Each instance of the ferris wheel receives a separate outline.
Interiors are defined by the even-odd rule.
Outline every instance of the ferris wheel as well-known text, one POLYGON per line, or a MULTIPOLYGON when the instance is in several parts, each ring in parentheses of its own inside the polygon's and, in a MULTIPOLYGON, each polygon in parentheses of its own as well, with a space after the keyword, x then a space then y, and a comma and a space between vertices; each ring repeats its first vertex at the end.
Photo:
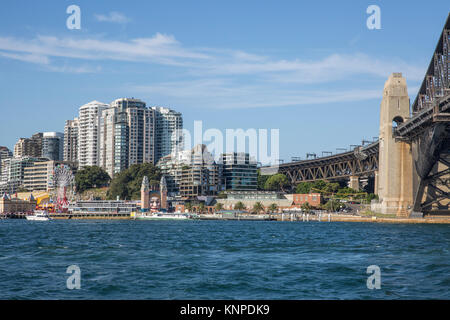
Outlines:
POLYGON ((56 204, 58 210, 62 211, 68 208, 69 203, 69 199, 67 197, 67 193, 70 188, 71 192, 71 197, 73 197, 74 176, 71 167, 67 165, 63 164, 59 164, 54 167, 53 176, 57 199, 56 204))

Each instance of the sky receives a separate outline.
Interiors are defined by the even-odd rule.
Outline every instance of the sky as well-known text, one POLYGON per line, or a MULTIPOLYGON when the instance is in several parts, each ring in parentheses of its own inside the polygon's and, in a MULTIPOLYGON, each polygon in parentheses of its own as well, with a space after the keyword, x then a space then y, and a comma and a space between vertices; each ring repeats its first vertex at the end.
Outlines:
POLYGON ((145 101, 148 106, 165 106, 183 113, 185 128, 192 131, 195 119, 203 121, 203 129, 216 128, 225 133, 225 129, 279 129, 280 158, 287 161, 294 157, 305 158, 306 153, 336 152, 336 148, 347 148, 378 136, 379 124, 379 109, 384 83, 392 72, 402 72, 406 78, 412 103, 421 83, 450 9, 448 1, 433 1, 433 5, 417 1, 224 1, 80 1, 42 1, 2 0, 0 7, 0 144, 12 148, 19 138, 45 131, 63 131, 65 121, 77 116, 79 107, 93 100, 109 103, 120 97, 134 97, 145 101), (382 29, 368 29, 366 22, 370 15, 365 10, 371 5, 379 5, 382 29), (66 23, 70 15, 66 11, 69 5, 78 5, 81 12, 80 29, 68 29, 66 23))

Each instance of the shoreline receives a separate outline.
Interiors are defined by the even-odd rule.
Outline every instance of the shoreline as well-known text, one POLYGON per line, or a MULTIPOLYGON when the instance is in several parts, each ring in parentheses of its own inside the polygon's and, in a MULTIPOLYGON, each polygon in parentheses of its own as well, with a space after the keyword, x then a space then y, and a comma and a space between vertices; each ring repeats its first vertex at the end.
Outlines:
MULTIPOLYGON (((435 216, 420 218, 408 218, 378 217, 330 214, 324 214, 320 216, 314 215, 305 216, 290 214, 278 215, 245 215, 234 217, 224 217, 217 215, 202 215, 197 219, 192 220, 215 221, 268 221, 291 222, 354 222, 377 223, 408 224, 450 224, 450 216, 435 216)), ((49 216, 54 220, 135 220, 131 216, 123 214, 84 214, 80 215, 66 214, 58 214, 54 215, 50 214, 49 216)), ((0 219, 25 219, 24 215, 19 214, 12 217, 7 217, 0 214, 0 219)))

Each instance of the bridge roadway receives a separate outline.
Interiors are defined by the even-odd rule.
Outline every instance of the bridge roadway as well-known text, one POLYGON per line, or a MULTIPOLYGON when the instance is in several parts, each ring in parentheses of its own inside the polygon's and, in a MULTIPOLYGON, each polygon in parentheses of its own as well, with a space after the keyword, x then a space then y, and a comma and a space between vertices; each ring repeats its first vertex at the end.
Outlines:
POLYGON ((275 166, 269 166, 260 168, 262 173, 273 173, 278 172, 286 175, 290 181, 291 185, 295 185, 301 182, 324 180, 328 181, 345 179, 354 176, 369 176, 374 175, 374 172, 378 170, 378 161, 379 141, 365 146, 360 146, 351 151, 340 153, 334 155, 307 160, 296 161, 275 166))

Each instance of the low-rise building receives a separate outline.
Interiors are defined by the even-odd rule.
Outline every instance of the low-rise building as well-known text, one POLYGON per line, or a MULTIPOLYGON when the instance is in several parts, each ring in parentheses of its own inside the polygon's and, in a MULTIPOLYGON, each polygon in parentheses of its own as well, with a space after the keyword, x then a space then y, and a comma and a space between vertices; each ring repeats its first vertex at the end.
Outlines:
POLYGON ((240 202, 243 204, 246 210, 252 210, 255 203, 259 202, 263 205, 266 210, 274 203, 278 209, 289 208, 292 206, 292 200, 288 199, 285 195, 279 192, 273 191, 226 191, 227 198, 223 199, 216 199, 217 203, 221 203, 225 209, 234 209, 236 204, 240 202))
POLYGON ((5 196, 0 197, 0 214, 9 213, 19 213, 30 212, 34 211, 34 210, 36 206, 36 200, 32 197, 31 196, 29 200, 24 200, 17 198, 10 198, 4 195, 5 196))
POLYGON ((296 206, 300 206, 306 203, 313 207, 317 207, 321 205, 323 200, 322 195, 319 193, 311 193, 307 194, 293 194, 293 204, 296 206))

